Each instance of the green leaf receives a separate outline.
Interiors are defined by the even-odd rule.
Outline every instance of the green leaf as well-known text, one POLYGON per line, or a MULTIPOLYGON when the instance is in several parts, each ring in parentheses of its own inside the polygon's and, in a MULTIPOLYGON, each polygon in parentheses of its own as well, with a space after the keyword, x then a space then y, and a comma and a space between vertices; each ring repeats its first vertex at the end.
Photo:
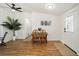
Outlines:
POLYGON ((12 21, 11 17, 7 16, 7 20, 10 21, 8 22, 12 24, 13 23, 13 19, 12 21))
POLYGON ((20 25, 21 27, 21 25, 18 21, 18 19, 15 20, 8 16, 7 15, 7 20, 9 21, 3 22, 2 26, 3 26, 11 30, 16 30, 14 31, 21 29, 20 25))

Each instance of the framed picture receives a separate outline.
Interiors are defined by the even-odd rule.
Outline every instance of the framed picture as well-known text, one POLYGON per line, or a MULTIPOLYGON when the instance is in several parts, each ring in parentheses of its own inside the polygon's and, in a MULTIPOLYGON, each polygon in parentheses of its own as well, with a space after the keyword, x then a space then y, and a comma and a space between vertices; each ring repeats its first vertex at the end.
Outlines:
POLYGON ((44 20, 46 21, 41 21, 41 25, 44 26, 42 25, 46 26, 50 26, 51 25, 51 21, 48 21, 44 20))
POLYGON ((48 24, 48 22, 47 21, 44 22, 45 24, 46 27, 48 24))
POLYGON ((44 25, 44 23, 45 22, 41 21, 41 25, 44 25))

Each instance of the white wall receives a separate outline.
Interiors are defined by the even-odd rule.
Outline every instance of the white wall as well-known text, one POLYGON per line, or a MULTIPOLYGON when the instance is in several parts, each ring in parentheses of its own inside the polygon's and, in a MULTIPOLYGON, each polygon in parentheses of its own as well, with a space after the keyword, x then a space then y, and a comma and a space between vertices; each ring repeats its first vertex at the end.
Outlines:
MULTIPOLYGON (((3 27, 3 29, 1 33, 0 34, 3 34, 1 35, 2 37, 7 30, 8 33, 4 41, 6 42, 12 39, 12 32, 11 31, 6 29, 6 28, 3 27)), ((10 11, 4 11, 4 9, 2 8, 0 8, 0 17, 2 20, 2 22, 6 20, 7 15, 8 15, 12 16, 8 13, 10 12, 11 13, 10 11)), ((1 25, 0 24, 0 26, 1 26, 1 25)), ((1 42, 1 41, 0 40, 0 42, 1 42)))
MULTIPOLYGON (((27 12, 23 12, 21 13, 16 11, 14 12, 10 11, 12 10, 6 9, 6 11, 3 7, 2 10, 0 8, 1 12, 0 10, 0 16, 5 20, 7 16, 9 16, 15 19, 19 19, 19 22, 23 25, 21 26, 22 28, 18 31, 16 31, 16 38, 19 39, 24 39, 29 35, 31 34, 32 30, 36 28, 37 30, 38 27, 42 27, 42 28, 47 30, 48 34, 48 40, 58 40, 62 39, 62 22, 61 24, 62 20, 60 16, 51 15, 37 12, 30 12, 32 13, 27 12), (40 23, 41 25, 41 20, 51 20, 52 22, 53 23, 49 26, 41 26, 40 23)), ((11 35, 12 35, 12 33, 10 33, 11 35)), ((13 36, 10 36, 10 38, 11 37, 13 36)), ((11 38, 11 39, 12 39, 13 38, 11 38)))
POLYGON ((63 32, 63 41, 74 50, 78 53, 79 53, 79 35, 78 37, 79 33, 79 7, 78 6, 68 11, 62 15, 63 19, 63 26, 64 24, 64 20, 66 16, 73 15, 74 17, 74 24, 73 22, 74 28, 74 32, 63 32))
POLYGON ((16 31, 16 38, 19 39, 24 39, 29 35, 31 34, 31 20, 30 22, 31 17, 31 13, 25 12, 20 13, 22 12, 14 12, 17 13, 13 15, 15 15, 15 18, 19 19, 19 21, 22 25, 21 24, 21 29, 18 31, 16 31))
MULTIPOLYGON (((9 9, 4 10, 6 9, 4 8, 0 8, 0 18, 2 18, 4 22, 5 20, 6 22, 7 16, 11 16, 10 17, 15 19, 19 19, 19 22, 23 25, 21 26, 22 28, 18 31, 16 31, 16 39, 24 39, 29 35, 31 34, 31 27, 32 29, 31 24, 30 17, 31 17, 30 13, 26 12, 21 12, 23 13, 15 11, 16 12, 14 12, 9 9)), ((13 37, 12 31, 9 30, 4 27, 3 32, 4 30, 3 34, 5 31, 8 31, 8 34, 5 40, 6 41, 12 40, 12 35, 13 37), (10 35, 9 36, 9 34, 10 34, 10 35)))
POLYGON ((48 40, 58 40, 62 39, 62 22, 61 24, 62 20, 60 16, 51 15, 42 13, 34 12, 32 14, 32 20, 31 18, 32 22, 32 30, 37 29, 40 27, 43 29, 47 30, 48 34, 48 40), (43 20, 50 20, 52 22, 50 26, 41 26, 41 21, 43 20))
POLYGON ((14 14, 16 19, 17 17, 22 24, 22 26, 21 30, 17 31, 16 35, 17 33, 16 37, 19 39, 26 39, 24 38, 28 36, 29 33, 30 35, 33 29, 38 29, 36 28, 40 27, 47 30, 48 34, 48 40, 58 40, 62 39, 62 22, 61 24, 62 20, 60 16, 51 15, 37 12, 30 12, 32 13, 24 12, 20 13, 16 12, 14 14), (51 20, 52 22, 53 23, 49 26, 41 26, 40 23, 41 25, 41 20, 51 20), (18 17, 18 15, 19 15, 19 16, 18 17))

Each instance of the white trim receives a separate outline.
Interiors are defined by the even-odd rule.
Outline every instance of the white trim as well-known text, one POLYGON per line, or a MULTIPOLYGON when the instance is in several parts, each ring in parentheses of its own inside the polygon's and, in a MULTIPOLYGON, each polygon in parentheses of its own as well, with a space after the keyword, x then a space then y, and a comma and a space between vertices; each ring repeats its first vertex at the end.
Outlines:
MULTIPOLYGON (((77 54, 79 57, 79 52, 77 52, 77 51, 73 49, 77 54)), ((64 44, 66 44, 63 40, 59 40, 64 44)), ((69 45, 68 46, 72 49, 69 45)))
POLYGON ((63 40, 59 40, 64 44, 66 44, 63 40))
POLYGON ((78 57, 79 56, 79 52, 77 52, 78 57))
POLYGON ((60 39, 47 39, 47 41, 60 41, 60 39))

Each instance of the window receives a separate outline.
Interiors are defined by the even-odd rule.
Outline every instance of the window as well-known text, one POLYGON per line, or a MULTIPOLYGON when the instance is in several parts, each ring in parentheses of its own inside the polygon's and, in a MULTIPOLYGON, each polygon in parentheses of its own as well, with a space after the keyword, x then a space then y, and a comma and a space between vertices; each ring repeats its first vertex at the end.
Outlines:
POLYGON ((65 18, 65 23, 64 21, 65 25, 64 31, 67 32, 65 31, 69 32, 73 32, 73 15, 72 15, 70 16, 69 16, 65 18))

